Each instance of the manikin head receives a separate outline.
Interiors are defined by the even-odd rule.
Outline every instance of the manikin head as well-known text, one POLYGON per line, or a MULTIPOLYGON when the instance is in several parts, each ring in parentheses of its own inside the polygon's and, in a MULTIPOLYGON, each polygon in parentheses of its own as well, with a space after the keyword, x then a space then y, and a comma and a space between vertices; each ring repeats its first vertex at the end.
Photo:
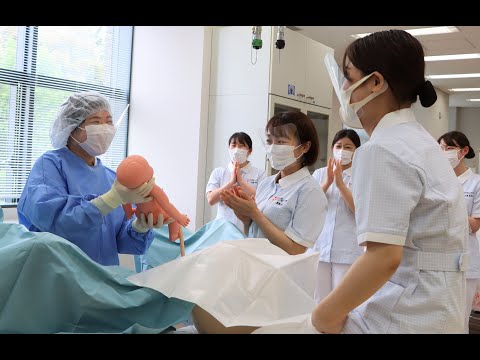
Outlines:
POLYGON ((130 155, 123 160, 118 167, 116 173, 117 179, 120 183, 126 187, 131 189, 136 188, 140 186, 144 183, 149 181, 153 177, 154 173, 153 169, 146 160, 146 159, 141 156, 137 155, 130 155))

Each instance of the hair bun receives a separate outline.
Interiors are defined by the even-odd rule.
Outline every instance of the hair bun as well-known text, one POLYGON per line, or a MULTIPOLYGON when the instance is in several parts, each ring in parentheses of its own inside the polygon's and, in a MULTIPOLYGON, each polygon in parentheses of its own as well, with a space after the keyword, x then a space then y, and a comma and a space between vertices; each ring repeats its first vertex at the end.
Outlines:
POLYGON ((433 105, 436 101, 437 99, 437 95, 435 90, 433 86, 430 81, 427 80, 422 84, 418 90, 417 94, 419 95, 420 102, 423 107, 429 107, 433 105))
POLYGON ((469 145, 468 144, 469 150, 469 151, 465 156, 465 158, 470 159, 475 157, 475 152, 471 146, 469 145))

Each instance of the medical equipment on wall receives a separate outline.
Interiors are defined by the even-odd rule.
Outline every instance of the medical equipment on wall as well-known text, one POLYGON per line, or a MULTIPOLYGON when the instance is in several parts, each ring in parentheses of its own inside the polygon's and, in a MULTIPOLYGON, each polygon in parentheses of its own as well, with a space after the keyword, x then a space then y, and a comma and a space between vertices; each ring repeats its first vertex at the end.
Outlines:
POLYGON ((285 26, 278 26, 277 36, 277 40, 275 44, 277 49, 283 49, 285 46, 284 34, 285 30, 285 26))
POLYGON ((285 26, 278 26, 277 35, 277 39, 275 45, 278 50, 279 48, 279 64, 280 62, 280 50, 284 48, 285 46, 285 26))
POLYGON ((262 26, 253 26, 252 29, 252 37, 253 35, 252 42, 252 47, 257 50, 262 48, 262 44, 263 44, 261 37, 262 26))
MULTIPOLYGON (((262 26, 252 26, 252 48, 258 51, 258 50, 262 48, 263 43, 261 38, 262 26)), ((251 61, 253 65, 256 64, 257 60, 258 53, 256 51, 255 62, 253 62, 252 57, 252 49, 251 51, 251 61)))

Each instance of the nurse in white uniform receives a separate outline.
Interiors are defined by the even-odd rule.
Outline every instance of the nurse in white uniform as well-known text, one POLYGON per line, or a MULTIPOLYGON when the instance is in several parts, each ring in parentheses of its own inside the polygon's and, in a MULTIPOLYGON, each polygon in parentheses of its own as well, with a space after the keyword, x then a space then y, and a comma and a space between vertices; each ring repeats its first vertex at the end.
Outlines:
POLYGON ((448 159, 460 183, 463 187, 465 200, 467 204, 468 219, 469 225, 469 233, 468 248, 470 260, 468 269, 466 273, 467 283, 466 309, 465 316, 465 333, 469 333, 469 320, 472 309, 473 302, 477 288, 480 284, 480 255, 479 244, 475 233, 480 229, 480 176, 472 171, 464 162, 464 158, 470 159, 475 157, 475 152, 471 146, 467 137, 463 133, 456 131, 452 131, 441 136, 438 140, 441 147, 448 159))
POLYGON ((319 150, 318 136, 313 123, 304 113, 297 111, 290 111, 274 115, 266 125, 266 142, 265 149, 272 168, 280 171, 275 175, 268 177, 258 185, 256 197, 248 196, 239 186, 232 191, 223 191, 221 198, 235 213, 244 222, 245 232, 251 238, 265 238, 291 255, 304 253, 307 248, 312 248, 322 230, 327 209, 327 198, 310 173, 307 167, 315 163, 319 150))
POLYGON ((353 129, 342 129, 333 137, 332 146, 334 158, 329 158, 328 165, 315 171, 312 175, 321 186, 327 197, 328 203, 328 209, 324 227, 313 249, 320 253, 320 261, 318 267, 318 282, 314 298, 318 302, 336 287, 352 264, 363 252, 364 248, 358 245, 356 238, 355 211, 351 189, 352 185, 352 161, 355 151, 362 144, 358 135, 353 129))
POLYGON ((468 265, 467 243, 468 235, 467 211, 461 186, 435 139, 416 121, 411 105, 419 98, 423 107, 430 107, 436 100, 436 93, 431 83, 424 78, 425 65, 423 47, 417 39, 403 30, 389 30, 372 34, 356 40, 346 48, 341 71, 332 56, 326 55, 326 65, 340 101, 342 120, 350 127, 363 127, 371 138, 355 152, 352 176, 358 244, 366 246, 366 250, 352 265, 338 286, 317 305, 312 314, 311 322, 317 331, 327 333, 463 333, 466 290, 465 271, 468 265))
POLYGON ((228 141, 229 147, 230 163, 225 167, 217 167, 212 172, 206 187, 206 195, 210 206, 218 205, 216 219, 225 218, 237 226, 243 232, 243 223, 237 218, 232 209, 228 208, 219 197, 223 190, 229 189, 236 185, 240 186, 244 192, 250 196, 255 194, 258 183, 266 177, 265 170, 257 168, 251 165, 248 159, 252 152, 252 141, 249 135, 243 132, 233 133, 228 141))

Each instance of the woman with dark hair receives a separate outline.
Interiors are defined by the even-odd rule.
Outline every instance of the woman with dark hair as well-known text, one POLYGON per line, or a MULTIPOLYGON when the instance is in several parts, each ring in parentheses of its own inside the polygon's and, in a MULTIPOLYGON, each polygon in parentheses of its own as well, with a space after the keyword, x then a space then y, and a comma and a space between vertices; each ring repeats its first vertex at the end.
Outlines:
POLYGON ((309 117, 300 111, 290 111, 275 115, 268 122, 265 129, 266 135, 266 150, 271 166, 280 172, 263 180, 258 186, 256 197, 249 196, 239 186, 232 191, 226 190, 222 192, 221 198, 235 213, 244 223, 245 234, 253 238, 266 238, 272 243, 290 254, 303 254, 307 248, 313 247, 323 227, 327 206, 327 198, 309 172, 307 167, 315 163, 318 156, 319 146, 317 133, 313 123, 309 117))
POLYGON ((352 264, 363 252, 363 247, 359 246, 356 240, 355 209, 351 190, 352 184, 352 160, 356 150, 361 144, 358 134, 353 129, 341 129, 334 137, 332 144, 333 158, 329 158, 327 167, 320 168, 313 173, 313 177, 321 186, 326 195, 328 202, 328 209, 323 229, 312 250, 320 252, 320 259, 317 276, 318 282, 315 293, 315 300, 318 302, 331 292, 339 283, 352 264))
POLYGON ((451 131, 439 137, 438 142, 453 168, 458 180, 463 187, 465 200, 467 207, 469 230, 468 250, 470 257, 469 266, 466 273, 467 292, 466 301, 465 324, 465 333, 469 333, 469 320, 475 295, 480 282, 480 251, 476 233, 480 228, 480 175, 474 173, 464 162, 464 158, 470 159, 475 157, 475 152, 471 146, 469 140, 463 133, 456 131, 451 131))
POLYGON ((243 223, 237 218, 232 210, 224 204, 220 197, 222 191, 230 189, 236 185, 240 186, 243 191, 249 196, 254 196, 259 182, 266 177, 265 171, 251 165, 248 158, 252 152, 252 141, 249 135, 243 132, 236 132, 230 136, 228 143, 230 160, 229 164, 225 167, 218 167, 214 169, 210 176, 206 189, 206 195, 210 206, 218 205, 216 219, 224 218, 228 220, 238 227, 243 232, 243 223))
POLYGON ((341 71, 332 56, 326 55, 327 68, 340 102, 342 120, 350 127, 363 127, 371 138, 356 151, 352 174, 354 180, 352 188, 358 243, 367 249, 352 265, 336 288, 317 305, 309 321, 317 331, 327 333, 463 333, 466 290, 465 273, 468 261, 467 247, 468 229, 466 206, 461 186, 436 141, 416 120, 411 105, 419 98, 423 107, 430 107, 436 100, 436 93, 431 83, 424 78, 425 65, 423 47, 417 39, 403 30, 388 30, 374 33, 356 40, 346 48, 341 71))

